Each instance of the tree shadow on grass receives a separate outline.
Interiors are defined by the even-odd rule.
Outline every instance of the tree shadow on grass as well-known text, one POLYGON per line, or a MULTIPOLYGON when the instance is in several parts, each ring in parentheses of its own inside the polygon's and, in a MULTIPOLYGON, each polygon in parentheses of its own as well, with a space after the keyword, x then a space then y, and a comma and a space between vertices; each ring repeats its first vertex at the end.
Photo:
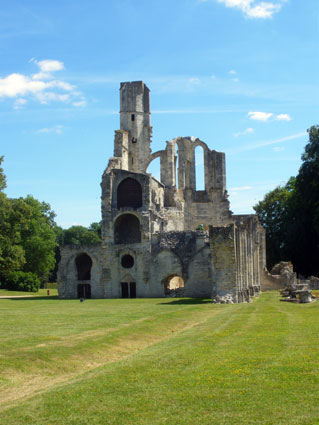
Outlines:
POLYGON ((167 302, 163 302, 157 304, 161 305, 186 305, 203 304, 207 304, 212 303, 211 299, 203 298, 182 298, 180 299, 172 299, 174 300, 167 302))

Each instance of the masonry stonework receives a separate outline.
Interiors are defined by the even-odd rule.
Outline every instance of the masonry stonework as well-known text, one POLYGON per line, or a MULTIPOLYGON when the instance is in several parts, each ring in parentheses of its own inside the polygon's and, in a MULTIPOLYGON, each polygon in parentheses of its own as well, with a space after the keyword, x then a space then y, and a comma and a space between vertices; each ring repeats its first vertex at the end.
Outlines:
POLYGON ((150 91, 142 81, 121 83, 120 90, 120 130, 115 130, 114 145, 114 157, 110 158, 102 177, 101 187, 102 191, 102 244, 89 246, 62 246, 58 275, 59 295, 64 298, 88 297, 99 298, 184 296, 189 297, 207 297, 230 294, 235 302, 249 301, 251 297, 259 293, 262 274, 265 267, 265 234, 255 215, 234 215, 230 212, 226 185, 225 154, 212 150, 201 140, 191 137, 178 137, 167 142, 164 150, 151 153, 152 128, 150 124, 150 91), (196 190, 195 163, 195 149, 199 146, 204 150, 205 190, 196 190), (146 171, 155 158, 160 158, 161 177, 159 181, 146 171))

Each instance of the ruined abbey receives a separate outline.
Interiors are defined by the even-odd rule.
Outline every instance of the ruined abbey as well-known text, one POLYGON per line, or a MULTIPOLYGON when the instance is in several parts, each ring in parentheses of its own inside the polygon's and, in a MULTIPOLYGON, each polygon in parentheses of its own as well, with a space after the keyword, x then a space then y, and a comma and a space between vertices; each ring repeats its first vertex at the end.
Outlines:
POLYGON ((230 210, 226 187, 225 154, 211 149, 201 140, 191 137, 178 137, 166 142, 165 149, 152 153, 151 146, 152 129, 150 121, 150 91, 142 81, 120 83, 120 130, 115 130, 114 153, 102 176, 102 243, 98 245, 62 247, 58 274, 59 296, 66 298, 122 298, 175 296, 180 297, 202 297, 231 296, 234 302, 249 301, 251 297, 259 293, 263 270, 265 266, 265 234, 255 215, 233 215, 230 210), (199 145, 204 151, 205 190, 196 190, 195 165, 195 149, 199 145), (160 182, 148 172, 149 165, 155 158, 160 158, 161 173, 160 182))

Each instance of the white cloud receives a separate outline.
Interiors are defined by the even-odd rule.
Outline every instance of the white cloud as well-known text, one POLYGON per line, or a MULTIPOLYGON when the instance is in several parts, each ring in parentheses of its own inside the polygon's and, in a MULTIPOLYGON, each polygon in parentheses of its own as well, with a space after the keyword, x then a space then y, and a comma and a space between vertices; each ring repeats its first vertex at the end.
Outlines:
POLYGON ((253 18, 258 18, 265 19, 272 18, 273 14, 279 12, 282 6, 281 2, 275 1, 277 2, 273 2, 266 1, 268 2, 260 1, 258 2, 254 0, 217 0, 218 2, 223 4, 227 7, 232 8, 236 8, 242 11, 246 17, 253 18))
POLYGON ((253 120, 260 121, 264 121, 264 122, 269 120, 273 115, 273 113, 269 113, 265 112, 256 111, 254 112, 248 112, 248 116, 253 120))
POLYGON ((240 132, 234 133, 233 132, 233 137, 237 137, 235 138, 242 136, 250 134, 253 134, 254 133, 254 129, 252 128, 248 128, 240 132))
POLYGON ((38 130, 37 133, 42 134, 47 134, 51 133, 60 134, 62 133, 63 126, 62 125, 58 125, 50 128, 43 128, 38 130))
POLYGON ((281 121, 291 121, 291 117, 287 114, 280 114, 276 116, 276 120, 281 121))
POLYGON ((263 112, 259 111, 254 111, 256 112, 248 112, 248 114, 249 118, 250 118, 257 121, 262 121, 266 122, 267 121, 271 118, 278 121, 291 121, 291 117, 287 114, 281 114, 275 115, 272 113, 263 112))
POLYGON ((231 75, 236 75, 237 74, 236 70, 230 70, 228 73, 231 75))
POLYGON ((41 72, 48 72, 59 71, 64 69, 64 63, 57 60, 43 60, 41 61, 35 61, 39 67, 41 72))
POLYGON ((23 98, 21 98, 17 99, 14 103, 14 109, 21 109, 26 105, 27 101, 27 100, 23 98))
POLYGON ((25 99, 25 97, 33 98, 43 104, 46 104, 53 101, 67 103, 72 102, 76 104, 80 96, 80 103, 86 102, 83 97, 76 89, 76 87, 67 82, 55 78, 51 73, 52 72, 60 71, 64 69, 64 63, 56 60, 47 60, 37 61, 34 59, 30 60, 39 67, 39 72, 30 76, 17 73, 13 73, 3 78, 0 77, 0 99, 5 98, 20 98, 15 101, 13 108, 19 109, 26 104, 28 99, 25 99))
POLYGON ((72 104, 77 107, 83 107, 87 105, 87 102, 85 100, 82 100, 74 102, 72 104))

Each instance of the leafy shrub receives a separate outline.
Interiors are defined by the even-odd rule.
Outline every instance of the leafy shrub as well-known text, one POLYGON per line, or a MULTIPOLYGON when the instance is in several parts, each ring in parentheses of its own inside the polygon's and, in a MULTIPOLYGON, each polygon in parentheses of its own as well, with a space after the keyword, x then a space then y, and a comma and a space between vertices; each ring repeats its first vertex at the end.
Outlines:
POLYGON ((32 273, 33 272, 14 271, 7 276, 6 281, 6 285, 7 289, 12 290, 19 291, 34 292, 38 292, 40 285, 40 281, 36 274, 32 273))

